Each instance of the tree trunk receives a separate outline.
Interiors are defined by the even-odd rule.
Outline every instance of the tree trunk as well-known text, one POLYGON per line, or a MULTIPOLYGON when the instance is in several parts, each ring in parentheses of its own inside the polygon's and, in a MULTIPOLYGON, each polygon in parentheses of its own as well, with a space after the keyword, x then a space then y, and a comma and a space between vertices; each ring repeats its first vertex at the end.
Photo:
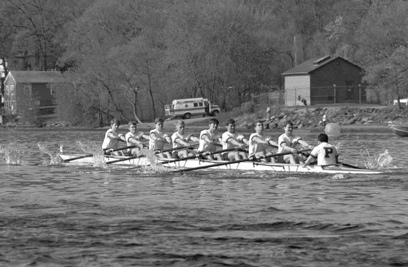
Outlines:
POLYGON ((153 118, 157 118, 156 117, 155 103, 152 88, 151 75, 149 67, 149 63, 146 59, 146 67, 147 71, 148 83, 149 94, 151 99, 152 105, 153 114, 153 118))

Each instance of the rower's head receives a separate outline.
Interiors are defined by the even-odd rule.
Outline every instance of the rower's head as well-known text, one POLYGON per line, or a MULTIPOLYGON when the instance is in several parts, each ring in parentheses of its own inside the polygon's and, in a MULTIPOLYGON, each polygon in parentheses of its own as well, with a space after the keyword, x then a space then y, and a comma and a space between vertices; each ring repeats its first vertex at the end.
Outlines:
POLYGON ((323 133, 321 134, 319 134, 318 138, 318 142, 321 143, 326 142, 327 144, 329 137, 328 139, 328 135, 323 133))
POLYGON ((227 121, 227 129, 229 133, 235 133, 235 121, 234 119, 230 119, 228 120, 227 121))
POLYGON ((114 131, 118 129, 120 125, 120 121, 114 118, 112 119, 111 119, 110 123, 111 127, 114 131))
POLYGON ((289 121, 287 121, 284 127, 285 134, 291 134, 293 131, 293 123, 289 121))
POLYGON ((178 133, 183 134, 185 129, 185 122, 182 120, 178 120, 176 124, 176 128, 177 132, 180 132, 178 133))
POLYGON ((260 120, 259 120, 255 122, 255 129, 256 133, 261 134, 263 133, 264 127, 263 122, 260 120))
POLYGON ((135 132, 137 128, 137 122, 133 121, 131 121, 128 123, 129 129, 129 130, 131 133, 135 133, 135 132))
POLYGON ((155 128, 158 130, 162 130, 163 128, 164 122, 162 118, 157 118, 154 120, 155 126, 155 128))
POLYGON ((212 117, 209 121, 209 126, 210 130, 216 130, 218 128, 219 122, 217 119, 213 118, 212 117))

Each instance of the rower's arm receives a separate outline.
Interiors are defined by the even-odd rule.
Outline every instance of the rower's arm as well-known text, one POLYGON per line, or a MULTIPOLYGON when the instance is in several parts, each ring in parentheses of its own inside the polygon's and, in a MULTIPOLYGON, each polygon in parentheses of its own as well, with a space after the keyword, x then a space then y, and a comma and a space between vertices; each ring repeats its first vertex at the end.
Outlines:
POLYGON ((180 138, 178 138, 174 140, 175 143, 185 146, 189 146, 189 143, 184 141, 180 138))
POLYGON ((245 138, 243 138, 242 141, 246 146, 249 146, 249 141, 245 138))
POLYGON ((201 138, 202 139, 206 142, 208 143, 212 143, 213 141, 209 139, 210 138, 206 135, 202 135, 201 138))
POLYGON ((297 141, 299 142, 298 143, 304 148, 313 148, 313 146, 309 145, 307 142, 301 139, 297 141))
POLYGON ((167 143, 171 144, 172 140, 171 141, 171 137, 169 137, 166 133, 164 136, 165 141, 167 141, 167 143))
POLYGON ((197 143, 199 142, 199 138, 198 138, 194 136, 190 136, 190 140, 197 143))
POLYGON ((253 138, 252 136, 252 141, 256 142, 254 143, 259 143, 266 144, 266 142, 259 138, 260 137, 255 136, 253 138))
POLYGON ((141 145, 141 142, 138 140, 132 137, 130 137, 128 138, 128 142, 129 142, 133 144, 138 145, 138 146, 141 145))
POLYGON ((155 133, 150 133, 149 138, 154 141, 159 140, 159 136, 158 138, 155 133))
POLYGON ((310 155, 307 159, 303 166, 304 167, 305 167, 310 164, 311 160, 312 162, 313 157, 310 155))
POLYGON ((119 134, 116 136, 113 132, 109 132, 107 135, 108 137, 112 139, 121 141, 125 142, 125 136, 124 138, 123 134, 119 134))
POLYGON ((298 151, 296 149, 289 146, 285 143, 282 143, 281 146, 283 149, 282 153, 283 152, 289 152, 294 153, 298 151))
POLYGON ((274 141, 270 138, 266 140, 268 145, 272 146, 273 147, 278 148, 279 147, 277 142, 274 141))
POLYGON ((242 146, 243 144, 232 138, 230 138, 226 141, 229 143, 235 146, 242 146))

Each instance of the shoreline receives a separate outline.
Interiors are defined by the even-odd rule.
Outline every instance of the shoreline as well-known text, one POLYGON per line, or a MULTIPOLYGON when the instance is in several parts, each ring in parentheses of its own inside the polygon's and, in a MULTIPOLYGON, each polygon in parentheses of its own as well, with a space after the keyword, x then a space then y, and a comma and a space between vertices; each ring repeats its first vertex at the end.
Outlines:
MULTIPOLYGON (((374 124, 372 125, 340 125, 342 133, 389 133, 394 134, 388 125, 382 125, 374 124)), ((18 131, 22 130, 39 131, 105 131, 110 128, 107 126, 105 127, 96 128, 78 127, 6 127, 0 128, 6 131, 18 131)), ((303 132, 318 133, 324 131, 324 127, 311 127, 313 128, 302 127, 295 130, 298 131, 303 132)), ((146 132, 154 128, 154 123, 147 123, 138 126, 138 130, 146 132)), ((186 123, 188 129, 193 129, 199 131, 206 129, 208 125, 196 126, 190 126, 186 123)), ((253 131, 245 127, 235 127, 240 131, 253 131)), ((171 131, 175 128, 167 124, 164 130, 171 131)), ((282 129, 278 128, 272 128, 270 129, 265 129, 265 132, 268 132, 282 129)), ((127 128, 121 126, 120 131, 128 130, 127 128)), ((219 129, 223 129, 222 125, 219 129)))

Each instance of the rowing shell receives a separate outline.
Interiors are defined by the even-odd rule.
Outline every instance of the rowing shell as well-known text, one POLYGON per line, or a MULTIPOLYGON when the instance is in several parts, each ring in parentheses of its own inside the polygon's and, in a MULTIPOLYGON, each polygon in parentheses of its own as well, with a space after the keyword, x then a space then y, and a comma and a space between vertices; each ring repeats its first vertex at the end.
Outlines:
MULTIPOLYGON (((337 174, 378 174, 383 173, 380 171, 367 169, 353 168, 341 165, 320 166, 316 165, 311 165, 304 167, 298 164, 267 163, 248 161, 242 162, 212 167, 208 169, 225 170, 264 171, 281 172, 297 172, 337 174)), ((115 163, 119 159, 126 159, 126 157, 116 156, 105 156, 105 162, 107 163, 112 162, 112 165, 124 165, 133 167, 138 166, 142 167, 152 165, 146 157, 134 158, 115 163)), ((195 159, 189 159, 170 163, 164 165, 173 168, 181 169, 186 168, 193 168, 201 166, 209 166, 217 163, 221 163, 223 161, 215 161, 195 159)), ((95 162, 92 157, 83 158, 65 163, 71 165, 91 165, 95 162)), ((64 160, 80 156, 78 155, 69 155, 65 154, 59 156, 64 160)), ((157 160, 163 164, 166 160, 157 160)))

